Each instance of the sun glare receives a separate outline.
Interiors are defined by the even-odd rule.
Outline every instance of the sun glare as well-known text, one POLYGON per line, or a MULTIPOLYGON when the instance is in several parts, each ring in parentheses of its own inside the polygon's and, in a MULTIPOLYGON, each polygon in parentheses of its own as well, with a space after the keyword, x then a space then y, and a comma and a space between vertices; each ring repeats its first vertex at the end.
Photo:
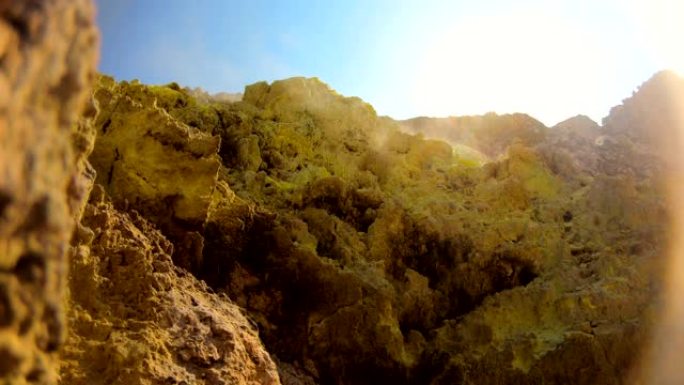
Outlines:
POLYGON ((446 27, 426 26, 432 32, 425 45, 416 53, 417 61, 412 87, 412 106, 426 115, 437 116, 480 114, 492 111, 500 113, 526 111, 549 125, 579 113, 588 115, 599 122, 608 112, 609 107, 620 102, 619 98, 625 91, 615 94, 611 89, 624 89, 625 75, 634 69, 644 72, 639 78, 661 69, 672 69, 684 75, 684 50, 680 49, 684 26, 680 19, 684 14, 684 2, 677 0, 633 0, 628 2, 610 1, 602 4, 601 15, 595 14, 593 20, 582 14, 571 15, 552 5, 541 5, 508 9, 499 13, 456 19, 446 27))
POLYGON ((684 24, 681 19, 684 15, 684 3, 680 0, 633 0, 628 3, 628 7, 643 40, 641 43, 646 47, 655 63, 661 67, 671 69, 684 76, 684 51, 682 47, 682 40, 684 36, 684 24))
POLYGON ((569 117, 580 111, 594 115, 603 112, 589 110, 594 103, 591 94, 582 89, 581 84, 598 84, 602 63, 600 59, 602 52, 581 27, 566 23, 563 19, 527 12, 521 12, 473 19, 457 23, 445 30, 436 32, 431 43, 427 45, 421 55, 413 95, 419 111, 438 116, 485 113, 491 111, 502 113, 524 111, 533 112, 537 118, 548 124, 554 124, 562 117, 569 117))

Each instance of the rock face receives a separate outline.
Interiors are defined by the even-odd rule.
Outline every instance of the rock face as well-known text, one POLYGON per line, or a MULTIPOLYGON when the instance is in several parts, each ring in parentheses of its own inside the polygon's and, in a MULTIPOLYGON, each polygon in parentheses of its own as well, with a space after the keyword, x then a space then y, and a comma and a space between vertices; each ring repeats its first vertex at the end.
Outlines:
MULTIPOLYGON (((95 95, 102 110, 95 123, 99 129, 97 144, 89 160, 98 171, 97 183, 102 184, 115 203, 121 207, 134 208, 161 228, 175 243, 177 254, 189 263, 178 263, 184 267, 190 267, 192 256, 201 253, 201 241, 197 232, 204 224, 216 185, 220 161, 218 153, 220 139, 181 122, 169 115, 163 103, 165 96, 171 97, 179 92, 169 88, 148 88, 138 84, 118 86, 111 79, 101 78, 95 95)), ((181 100, 173 103, 185 103, 181 100)))
POLYGON ((684 103, 684 79, 671 72, 664 71, 656 74, 620 105, 612 109, 610 115, 603 120, 605 131, 613 138, 612 147, 614 151, 626 149, 628 162, 619 169, 634 175, 656 175, 661 189, 667 192, 667 197, 671 207, 669 214, 670 234, 668 254, 669 258, 663 285, 667 289, 661 308, 656 336, 649 342, 646 358, 642 362, 638 375, 639 383, 679 384, 684 382, 684 375, 679 364, 681 348, 684 344, 684 332, 681 321, 684 316, 684 308, 681 295, 684 248, 682 238, 684 231, 683 219, 684 159, 682 152, 684 145, 684 115, 681 110, 684 103))
POLYGON ((77 245, 71 261, 70 281, 69 338, 62 355, 61 384, 194 384, 275 385, 279 383, 275 366, 263 347, 255 329, 225 295, 214 294, 207 286, 173 264, 170 255, 174 246, 135 211, 128 214, 117 211, 107 199, 101 186, 96 186, 82 220, 82 228, 75 241, 77 245))
POLYGON ((646 82, 630 97, 624 100, 622 104, 613 108, 608 116, 603 120, 603 127, 615 156, 622 155, 621 169, 608 169, 607 172, 632 174, 638 177, 656 175, 663 172, 663 167, 672 168, 671 159, 675 159, 681 151, 679 145, 681 136, 682 124, 681 108, 684 97, 684 81, 673 72, 663 71, 656 74, 646 82))
POLYGON ((639 358, 638 351, 650 338, 658 304, 669 211, 662 185, 672 166, 667 161, 671 148, 659 153, 662 137, 676 137, 682 122, 673 119, 684 94, 681 79, 669 73, 658 74, 610 114, 601 127, 581 116, 549 129, 525 114, 397 122, 377 116, 372 107, 359 99, 342 97, 317 79, 296 78, 247 86, 241 101, 172 85, 148 86, 99 77, 95 83, 93 106, 86 103, 97 42, 88 1, 6 1, 0 5, 0 247, 0 383, 125 384, 501 384, 624 384, 639 358), (406 129, 436 131, 452 125, 448 143, 405 133, 406 129))
POLYGON ((545 140, 537 144, 537 148, 544 158, 546 162, 555 173, 561 176, 566 180, 575 180, 584 175, 595 176, 601 173, 603 162, 599 148, 609 141, 602 131, 600 126, 588 117, 579 115, 566 120, 549 129, 548 134, 545 140))
POLYGON ((493 159, 504 154, 508 146, 515 141, 521 142, 528 146, 532 146, 542 141, 546 136, 548 128, 536 119, 522 113, 499 115, 491 113, 480 116, 465 116, 442 118, 419 117, 400 122, 402 129, 414 134, 421 133, 427 137, 446 141, 453 145, 458 144, 468 146, 477 150, 493 159))
POLYGON ((80 115, 92 116, 95 110, 83 111, 94 74, 98 39, 93 22, 93 9, 89 0, 10 0, 0 2, 0 384, 51 383, 56 381, 55 352, 62 344, 65 336, 63 300, 65 292, 68 244, 80 206, 87 200, 87 184, 80 175, 88 168, 83 159, 87 155, 93 137, 87 124, 78 120, 80 115))
POLYGON ((280 383, 276 367, 261 342, 254 326, 224 294, 218 295, 179 266, 192 267, 201 262, 203 240, 199 233, 210 216, 224 215, 224 226, 237 221, 233 215, 229 189, 217 181, 219 139, 180 122, 156 104, 155 92, 167 92, 167 88, 155 89, 137 85, 117 86, 110 78, 99 78, 95 94, 100 111, 95 122, 99 138, 89 159, 98 171, 95 188, 72 242, 68 309, 69 337, 62 353, 61 384, 195 384, 276 385, 280 383), (161 228, 174 242, 169 240, 156 229, 161 228), (171 254, 177 257, 176 264, 172 261, 171 254))
MULTIPOLYGON (((91 1, 9 1, 0 2, 0 384, 246 384, 280 384, 276 367, 264 349, 254 327, 226 296, 214 294, 206 285, 173 265, 170 255, 175 247, 135 211, 117 211, 100 185, 86 206, 96 175, 87 158, 93 148, 96 133, 92 126, 97 107, 87 102, 95 76, 97 41, 91 1)), ((110 153, 96 153, 91 158, 99 169, 106 161, 111 173, 104 173, 107 188, 113 182, 118 186, 109 193, 118 202, 127 184, 147 189, 130 205, 158 204, 170 207, 169 216, 155 219, 168 230, 201 226, 216 188, 218 138, 188 129, 150 104, 137 137, 134 131, 120 132, 115 121, 109 136, 100 133, 99 141, 105 143, 113 137, 125 146, 112 160, 110 153), (143 171, 145 157, 130 159, 127 145, 146 151, 158 161, 191 167, 197 179, 170 180, 174 173, 132 174, 126 162, 135 161, 143 171)), ((97 117, 141 113, 140 102, 116 100, 119 111, 107 104, 103 95, 96 95, 103 107, 97 117)))
MULTIPOLYGON (((296 78, 246 87, 242 102, 228 103, 205 96, 198 100, 175 84, 151 87, 101 78, 95 93, 103 112, 94 123, 99 134, 91 160, 112 203, 96 203, 98 210, 126 213, 149 240, 165 238, 175 245, 152 252, 169 258, 248 311, 276 362, 283 384, 372 384, 376 383, 487 384, 542 383, 621 384, 639 356, 635 353, 650 335, 667 224, 660 169, 631 163, 632 146, 610 146, 618 135, 580 116, 548 129, 527 115, 472 117, 461 119, 477 128, 460 130, 451 144, 407 134, 399 123, 377 116, 371 106, 356 98, 344 98, 316 79, 296 78), (149 235, 151 225, 163 234, 149 235)), ((157 291, 155 263, 146 270, 142 292, 157 291)), ((199 378, 178 352, 172 370, 199 378)), ((186 310, 186 297, 173 295, 161 301, 186 310)), ((131 305, 137 320, 148 322, 144 305, 131 305)), ((87 310, 96 325, 108 312, 87 310)), ((189 275, 170 276, 184 289, 189 275)), ((128 257, 110 255, 101 261, 129 261, 128 257)), ((134 340, 135 333, 118 332, 119 339, 134 340)), ((200 347, 208 349, 207 334, 200 333, 200 347)), ((87 224, 97 233, 103 226, 93 220, 87 224)), ((108 247, 93 248, 95 256, 108 253, 108 247)), ((88 333, 74 328, 74 342, 88 333)), ((260 373, 271 373, 258 367, 258 360, 248 364, 260 373)), ((166 343, 166 350, 178 351, 178 345, 166 343)), ((76 301, 86 310, 87 296, 76 301)), ((206 289, 196 283, 196 296, 206 289)), ((155 330, 151 324, 139 330, 155 330)), ((116 323, 126 325, 122 315, 116 323)))

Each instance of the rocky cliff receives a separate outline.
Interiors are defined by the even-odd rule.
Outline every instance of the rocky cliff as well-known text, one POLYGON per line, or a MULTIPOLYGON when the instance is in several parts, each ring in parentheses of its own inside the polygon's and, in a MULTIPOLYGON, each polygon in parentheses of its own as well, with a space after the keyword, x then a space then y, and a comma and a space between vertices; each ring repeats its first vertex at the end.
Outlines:
POLYGON ((241 100, 176 85, 150 86, 93 75, 96 39, 89 2, 48 0, 0 2, 0 220, 0 378, 2 383, 121 384, 514 384, 521 383, 625 384, 631 379, 658 316, 670 212, 663 185, 673 170, 666 138, 677 136, 683 81, 671 73, 659 73, 609 114, 601 126, 580 115, 550 128, 523 114, 398 122, 379 116, 363 100, 341 96, 317 79, 296 78, 247 86, 241 100))
POLYGON ((225 295, 216 294, 194 277, 175 267, 170 258, 174 246, 136 212, 121 212, 114 208, 100 186, 91 194, 96 172, 87 159, 93 148, 96 134, 92 119, 107 112, 96 110, 100 102, 92 99, 98 40, 90 1, 35 0, 0 2, 0 384, 148 384, 153 383, 204 384, 279 384, 275 365, 259 340, 254 326, 225 295))
POLYGON ((653 322, 667 223, 667 208, 664 202, 657 149, 644 147, 655 163, 634 164, 635 147, 610 145, 637 142, 579 116, 550 129, 524 115, 471 117, 456 121, 475 122, 478 127, 458 133, 447 143, 405 133, 401 123, 377 116, 372 107, 357 98, 344 98, 316 79, 297 78, 248 86, 240 102, 201 98, 175 84, 148 86, 100 77, 94 93, 101 110, 94 124, 98 134, 90 160, 95 168, 101 196, 88 206, 82 224, 106 239, 118 225, 97 217, 109 211, 122 223, 130 223, 147 238, 132 249, 159 244, 152 252, 119 251, 115 241, 93 243, 91 234, 82 239, 102 261, 92 266, 87 253, 72 260, 73 293, 107 282, 100 306, 88 305, 93 295, 72 296, 71 316, 75 325, 68 351, 74 365, 63 368, 65 377, 77 373, 86 383, 92 375, 79 355, 114 330, 128 374, 109 370, 109 381, 159 381, 166 376, 198 382, 203 374, 245 357, 258 374, 248 381, 276 381, 265 355, 260 360, 240 352, 249 351, 254 333, 240 347, 206 362, 208 351, 221 351, 224 342, 201 331, 230 310, 229 299, 248 312, 278 368, 280 381, 286 384, 458 383, 473 384, 552 383, 621 384, 639 357, 636 352, 649 337, 653 322), (200 316, 196 332, 174 332, 175 308, 197 317, 196 301, 215 309, 210 322, 200 316), (181 341, 194 340, 195 353, 187 353, 181 341), (144 346, 165 346, 162 351, 138 348, 140 340, 144 346), (97 324, 107 324, 105 331, 92 332, 97 324), (207 283, 189 285, 195 276, 207 283))
POLYGON ((227 222, 234 221, 230 213, 219 209, 230 201, 229 189, 218 182, 219 157, 218 150, 219 138, 193 128, 174 118, 156 103, 155 91, 167 93, 166 89, 151 89, 138 85, 125 92, 117 85, 102 77, 95 89, 94 98, 100 110, 94 122, 97 132, 96 144, 89 159, 97 171, 96 186, 84 211, 79 227, 72 240, 67 311, 70 326, 67 342, 62 351, 61 384, 188 384, 275 385, 280 383, 275 364, 262 345, 255 326, 224 293, 217 293, 180 266, 190 268, 201 260, 202 238, 199 234, 210 212, 224 215, 227 222), (172 254, 178 258, 174 265, 172 254))

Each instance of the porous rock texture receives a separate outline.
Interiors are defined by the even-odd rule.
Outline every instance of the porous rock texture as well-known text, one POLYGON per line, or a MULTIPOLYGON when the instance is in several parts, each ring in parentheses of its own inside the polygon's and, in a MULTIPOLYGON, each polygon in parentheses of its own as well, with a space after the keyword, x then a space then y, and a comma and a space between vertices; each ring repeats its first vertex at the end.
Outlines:
POLYGON ((274 385, 279 384, 277 371, 268 353, 264 350, 255 328, 226 296, 213 293, 206 285, 173 264, 170 256, 174 247, 161 233, 135 211, 124 213, 116 210, 99 184, 94 190, 85 209, 71 262, 70 280, 69 337, 62 354, 61 384, 175 384, 274 385))
MULTIPOLYGON (((178 255, 188 260, 201 251, 201 239, 196 231, 204 224, 216 185, 220 160, 218 153, 220 138, 201 131, 173 118, 150 90, 141 85, 130 85, 136 91, 126 94, 116 93, 118 87, 109 79, 103 77, 95 94, 101 109, 96 122, 99 129, 97 144, 89 160, 98 171, 97 182, 103 185, 115 203, 124 208, 134 208, 162 229, 174 242, 178 255)), ((170 89, 159 88, 158 92, 176 92, 170 89)), ((186 264, 179 263, 185 267, 192 267, 186 264)))
POLYGON ((361 99, 343 97, 317 79, 296 78, 247 86, 241 101, 172 85, 151 86, 99 77, 93 91, 95 103, 88 103, 97 43, 89 0, 9 0, 0 2, 0 383, 6 384, 327 384, 625 384, 640 357, 639 350, 650 338, 658 302, 669 215, 663 188, 671 148, 659 148, 677 125, 672 119, 682 104, 683 81, 672 73, 658 73, 599 124, 577 116, 550 129, 525 114, 398 122, 379 116, 361 99))
MULTIPOLYGON (((98 108, 90 100, 95 73, 98 39, 93 20, 94 11, 90 0, 0 1, 0 384, 280 384, 275 365, 264 349, 253 325, 227 297, 215 294, 194 277, 173 265, 170 256, 173 246, 136 212, 120 212, 114 208, 99 185, 86 206, 96 175, 87 158, 93 148, 96 133, 92 124, 98 108)), ((190 154, 203 151, 191 145, 210 146, 208 152, 214 154, 214 176, 216 180, 218 139, 208 142, 191 142, 190 154)), ((182 198, 176 207, 182 220, 191 221, 197 213, 182 198)), ((168 127, 162 127, 178 146, 186 140, 168 127)), ((180 194, 191 199, 199 197, 183 189, 180 194)))
POLYGON ((0 0, 0 384, 21 384, 30 383, 53 384, 56 380, 56 350, 62 345, 65 335, 65 324, 63 302, 65 292, 68 243, 79 209, 88 196, 87 184, 80 175, 88 169, 85 161, 92 138, 87 124, 78 116, 93 116, 94 109, 84 110, 94 75, 98 38, 93 22, 93 8, 89 0, 0 0))
MULTIPOLYGON (((467 117, 455 121, 476 124, 472 130, 462 129, 447 143, 405 133, 405 124, 377 116, 373 108, 359 99, 342 97, 317 79, 297 78, 248 86, 240 102, 193 97, 193 93, 176 85, 148 86, 101 77, 94 93, 103 111, 94 123, 99 135, 91 159, 98 173, 97 181, 113 203, 90 203, 100 211, 125 212, 149 240, 165 237, 175 246, 152 252, 167 257, 249 312, 285 384, 511 384, 524 383, 625 384, 653 325, 668 217, 661 186, 663 161, 656 147, 635 145, 639 137, 622 133, 617 113, 648 125, 651 116, 668 112, 652 107, 659 92, 637 93, 609 116, 604 128, 580 116, 550 129, 526 115, 467 117), (634 155, 650 161, 632 162, 634 155)), ((660 74, 641 87, 656 91, 654 84, 674 78, 660 74)), ((118 339, 135 339, 121 325, 118 339)), ((106 257, 118 266, 129 256, 106 257)), ((198 375, 175 358, 176 368, 198 375)), ((146 320, 144 313, 132 312, 135 319, 146 320)), ((90 221, 95 233, 103 225, 90 221)), ((179 306, 182 296, 168 300, 179 306)), ((93 320, 103 316, 88 310, 93 320)), ((643 127, 628 132, 649 131, 643 127)))
MULTIPOLYGON (((90 159, 98 174, 89 181, 95 186, 73 238, 70 259, 68 310, 69 335, 61 356, 60 384, 139 384, 280 385, 276 366, 262 345, 255 327, 225 294, 219 295, 181 267, 202 251, 202 239, 195 230, 202 228, 210 207, 222 207, 212 203, 229 191, 217 182, 219 159, 217 154, 219 138, 198 131, 171 117, 151 99, 136 100, 113 92, 113 82, 101 77, 94 95, 100 108, 96 121, 98 140, 90 159), (175 242, 170 242, 157 228, 163 229, 175 242), (171 258, 172 254, 180 257, 175 265, 171 258)), ((211 211, 226 216, 224 223, 232 223, 231 211, 215 208, 211 211)))

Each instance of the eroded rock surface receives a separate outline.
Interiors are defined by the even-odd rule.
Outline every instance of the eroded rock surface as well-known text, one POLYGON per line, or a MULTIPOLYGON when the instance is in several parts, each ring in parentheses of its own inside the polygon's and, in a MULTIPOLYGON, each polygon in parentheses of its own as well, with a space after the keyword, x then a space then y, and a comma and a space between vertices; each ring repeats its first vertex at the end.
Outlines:
POLYGON ((67 265, 66 255, 69 241, 79 209, 86 200, 89 186, 81 176, 87 168, 84 158, 88 155, 93 136, 87 123, 79 120, 79 115, 92 116, 95 110, 83 111, 94 76, 98 38, 93 23, 93 8, 89 0, 9 0, 0 2, 0 384, 55 383, 56 377, 55 351, 62 345, 65 335, 64 300, 67 265))
POLYGON ((115 209, 100 185, 96 187, 84 212, 71 261, 70 280, 69 338, 62 354, 61 384, 177 384, 276 385, 280 383, 275 365, 262 345, 255 328, 225 295, 218 295, 187 272, 175 266, 170 258, 174 246, 137 212, 123 213, 115 209))
MULTIPOLYGON (((632 163, 632 153, 652 154, 656 149, 630 147, 631 140, 579 116, 550 129, 526 115, 467 117, 462 122, 475 124, 477 129, 459 131, 450 144, 404 133, 399 123, 380 117, 359 98, 344 98, 316 79, 297 78, 248 86, 240 103, 196 98, 175 84, 150 87, 103 78, 95 95, 109 114, 100 116, 95 124, 103 139, 96 142, 93 159, 99 177, 118 211, 137 210, 174 243, 173 260, 246 309, 256 322, 268 351, 275 356, 284 384, 463 383, 467 384, 564 383, 623 384, 652 325, 667 219, 657 155, 648 163, 632 163)), ((639 109, 636 115, 658 113, 639 109)))
POLYGON ((0 2, 0 383, 56 383, 56 351, 62 344, 60 376, 62 384, 519 384, 623 384, 650 335, 657 304, 668 215, 662 184, 672 150, 662 138, 676 136, 683 81, 671 73, 659 73, 599 124, 577 116, 550 129, 523 114, 398 122, 377 116, 372 107, 357 98, 344 98, 317 79, 296 78, 247 86, 241 101, 177 86, 148 86, 99 77, 93 93, 100 112, 86 102, 93 75, 96 41, 89 1, 32 0, 0 2), (70 326, 65 345, 65 307, 70 326), (404 133, 407 125, 424 136, 404 133), (440 136, 449 143, 423 137, 440 136), (67 279, 67 254, 72 269, 67 279))

